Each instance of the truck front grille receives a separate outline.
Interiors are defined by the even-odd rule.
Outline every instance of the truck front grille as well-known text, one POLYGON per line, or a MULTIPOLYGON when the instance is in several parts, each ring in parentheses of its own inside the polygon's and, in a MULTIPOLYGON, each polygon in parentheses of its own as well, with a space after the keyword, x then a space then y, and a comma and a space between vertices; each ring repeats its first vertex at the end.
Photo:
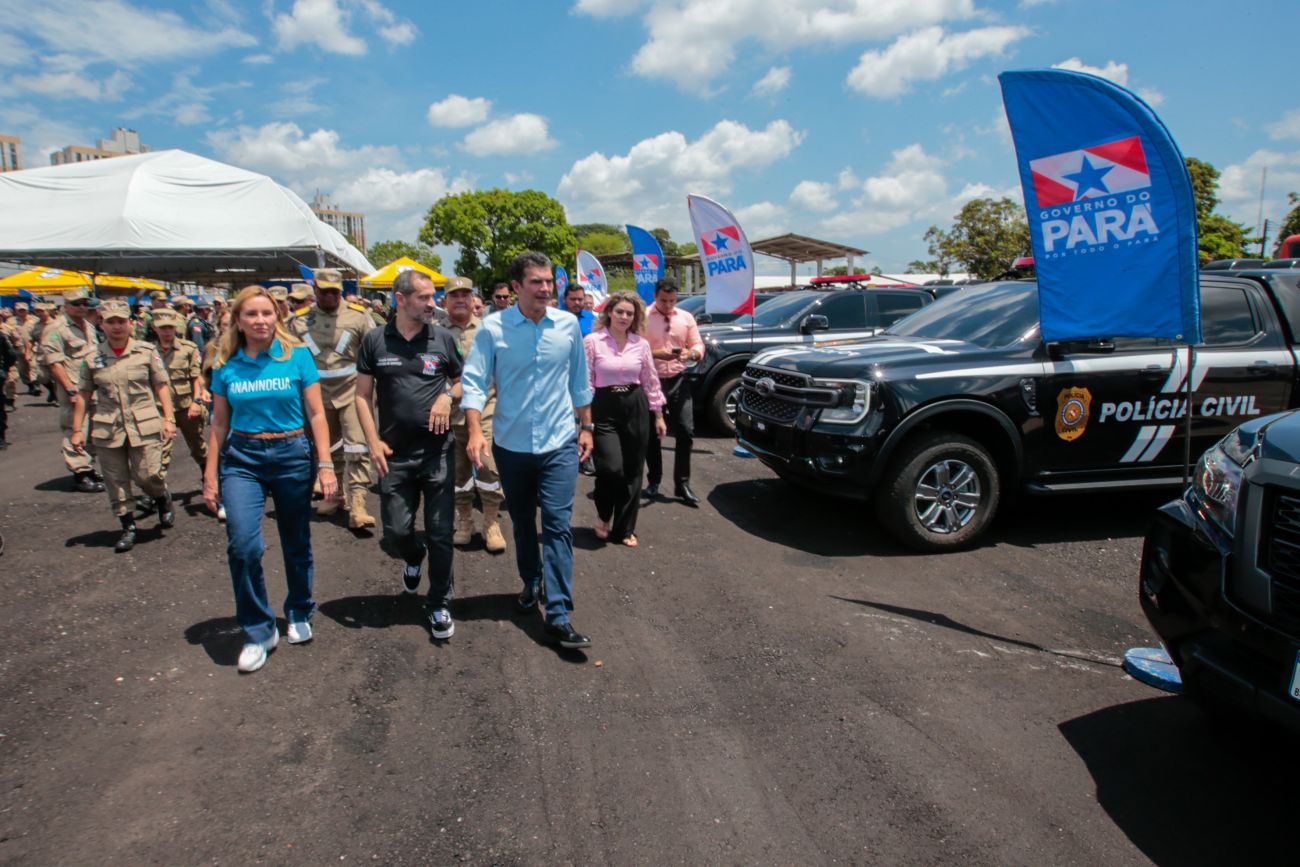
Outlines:
POLYGON ((1272 619, 1275 625, 1292 634, 1300 634, 1300 496, 1275 491, 1270 498, 1272 502, 1267 507, 1267 517, 1262 521, 1261 536, 1258 549, 1262 568, 1270 574, 1272 587, 1272 619))
POLYGON ((837 390, 827 387, 815 387, 810 376, 757 365, 750 365, 745 368, 742 379, 741 407, 746 411, 772 421, 784 424, 791 424, 805 407, 823 407, 835 405, 839 398, 837 390), (763 379, 771 380, 773 390, 769 393, 760 392, 756 384, 763 379))

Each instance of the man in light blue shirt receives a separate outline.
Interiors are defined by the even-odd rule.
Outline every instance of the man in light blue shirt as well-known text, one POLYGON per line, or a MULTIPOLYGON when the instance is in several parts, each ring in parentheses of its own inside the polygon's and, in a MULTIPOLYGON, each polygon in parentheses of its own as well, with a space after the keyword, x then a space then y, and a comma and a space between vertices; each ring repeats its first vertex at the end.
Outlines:
POLYGON ((553 265, 547 256, 531 251, 519 255, 511 264, 509 276, 518 304, 482 321, 461 379, 468 435, 466 451, 473 464, 480 467, 488 449, 492 449, 510 513, 519 572, 524 588, 517 601, 522 611, 534 610, 540 600, 544 606, 546 635, 566 649, 590 647, 590 639, 576 631, 569 621, 572 605, 572 514, 579 463, 590 455, 593 447, 592 398, 582 334, 576 317, 550 306, 554 291, 553 265), (490 386, 496 385, 493 443, 489 446, 482 433, 481 416, 490 386), (540 506, 542 529, 540 551, 535 519, 540 506), (575 444, 573 422, 575 409, 581 425, 575 444))

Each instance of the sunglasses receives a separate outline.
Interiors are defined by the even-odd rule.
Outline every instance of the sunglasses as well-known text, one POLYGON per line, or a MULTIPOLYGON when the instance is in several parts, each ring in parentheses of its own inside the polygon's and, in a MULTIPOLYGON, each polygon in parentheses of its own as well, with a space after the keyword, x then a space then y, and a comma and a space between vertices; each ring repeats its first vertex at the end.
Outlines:
POLYGON ((494 295, 494 300, 509 300, 510 296, 508 295, 494 295))
POLYGON ((68 306, 83 307, 89 307, 89 300, 77 300, 75 301, 70 301, 66 302, 68 306))

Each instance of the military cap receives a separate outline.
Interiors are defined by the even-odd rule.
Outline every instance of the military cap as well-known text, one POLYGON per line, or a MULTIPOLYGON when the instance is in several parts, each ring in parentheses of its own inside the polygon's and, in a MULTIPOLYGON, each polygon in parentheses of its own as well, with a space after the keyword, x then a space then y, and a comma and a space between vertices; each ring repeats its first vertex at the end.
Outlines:
POLYGON ((284 287, 278 286, 274 286, 267 289, 272 298, 278 301, 287 300, 288 296, 287 291, 284 287))
POLYGON ((87 306, 92 310, 100 308, 103 302, 99 297, 90 297, 87 302, 87 306))
POLYGON ((319 269, 314 272, 315 282, 318 287, 333 287, 342 288, 342 276, 340 270, 329 268, 331 269, 319 269))
POLYGON ((26 302, 19 302, 15 304, 14 311, 29 311, 30 309, 26 302))
POLYGON ((183 325, 183 317, 174 310, 164 309, 155 312, 152 317, 152 323, 154 327, 167 326, 179 327, 183 325))
POLYGON ((84 287, 77 287, 66 292, 63 297, 65 303, 86 300, 90 298, 90 291, 84 287))
POLYGON ((310 297, 313 293, 312 289, 308 284, 302 283, 295 283, 290 289, 288 297, 295 301, 303 301, 310 297))
POLYGON ((110 299, 102 305, 101 315, 102 319, 118 318, 130 320, 131 316, 131 311, 129 305, 125 300, 117 299, 110 299))
POLYGON ((453 292, 462 291, 473 291, 473 282, 469 278, 460 276, 455 276, 448 279, 444 286, 444 292, 448 294, 453 292))
POLYGON ((196 309, 210 309, 214 306, 211 301, 204 297, 201 296, 195 303, 196 309))
POLYGON ((39 310, 43 310, 49 312, 55 311, 58 307, 55 303, 48 301, 39 301, 34 304, 34 309, 39 310))
POLYGON ((148 297, 152 300, 167 300, 168 296, 166 291, 162 289, 155 289, 148 292, 148 297))
POLYGON ((174 306, 180 304, 192 306, 193 302, 186 295, 175 295, 170 298, 170 303, 174 306))

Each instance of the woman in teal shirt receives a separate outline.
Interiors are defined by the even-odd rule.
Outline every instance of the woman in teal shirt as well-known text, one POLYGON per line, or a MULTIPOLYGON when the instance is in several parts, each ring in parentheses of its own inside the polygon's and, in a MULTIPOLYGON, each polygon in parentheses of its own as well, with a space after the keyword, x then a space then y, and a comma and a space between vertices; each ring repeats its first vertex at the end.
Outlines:
POLYGON ((260 670, 279 638, 274 611, 270 605, 261 561, 265 548, 261 527, 267 494, 273 498, 288 588, 284 609, 291 645, 312 639, 310 620, 315 611, 310 529, 312 480, 318 469, 323 495, 331 498, 337 490, 316 366, 309 352, 281 325, 274 300, 263 286, 249 286, 240 291, 231 306, 231 327, 221 339, 212 376, 213 409, 203 493, 207 506, 214 511, 225 504, 229 562, 236 604, 236 618, 248 637, 237 663, 241 673, 260 670))

